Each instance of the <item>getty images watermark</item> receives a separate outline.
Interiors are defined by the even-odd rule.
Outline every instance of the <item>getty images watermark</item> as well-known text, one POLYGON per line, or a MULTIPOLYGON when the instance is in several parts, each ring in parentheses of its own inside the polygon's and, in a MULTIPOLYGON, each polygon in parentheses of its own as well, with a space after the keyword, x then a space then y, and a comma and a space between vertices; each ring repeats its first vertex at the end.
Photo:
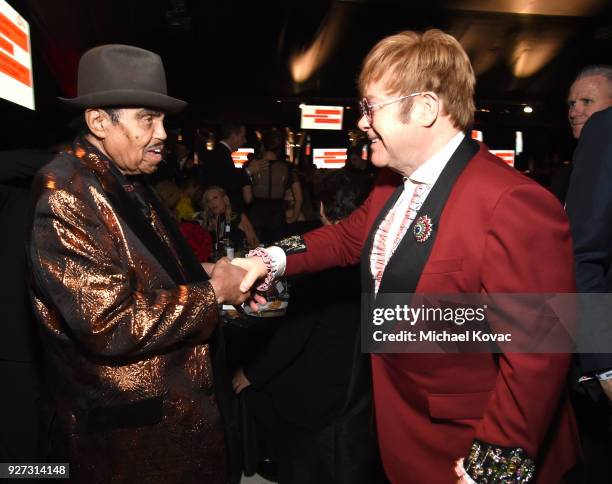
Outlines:
POLYGON ((612 295, 599 294, 410 294, 385 293, 376 295, 362 294, 362 351, 378 353, 499 353, 504 352, 527 353, 612 353, 612 295))
MULTIPOLYGON (((461 326, 466 323, 482 322, 486 321, 486 314, 487 304, 480 307, 427 307, 423 305, 416 307, 406 304, 400 305, 398 304, 390 308, 375 307, 372 311, 372 324, 377 327, 390 322, 406 323, 413 327, 418 323, 439 322, 451 322, 457 326, 461 326)), ((450 332, 446 330, 422 330, 418 331, 408 330, 402 330, 388 333, 380 329, 374 330, 373 337, 375 342, 392 341, 408 341, 413 342, 418 340, 427 341, 467 341, 471 339, 475 341, 511 341, 512 337, 511 333, 491 334, 478 330, 474 330, 462 332, 450 332)))

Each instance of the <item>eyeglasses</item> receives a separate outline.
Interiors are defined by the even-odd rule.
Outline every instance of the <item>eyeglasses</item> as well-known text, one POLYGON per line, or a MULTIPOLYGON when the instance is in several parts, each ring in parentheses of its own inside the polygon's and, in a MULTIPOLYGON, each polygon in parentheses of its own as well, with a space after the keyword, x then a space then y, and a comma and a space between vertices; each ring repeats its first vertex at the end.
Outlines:
POLYGON ((366 117, 368 123, 372 123, 373 115, 374 112, 386 106, 393 104, 402 100, 423 94, 423 92, 415 92, 408 95, 404 95, 392 100, 381 103, 376 103, 370 104, 366 97, 362 98, 359 102, 359 107, 361 115, 366 117))

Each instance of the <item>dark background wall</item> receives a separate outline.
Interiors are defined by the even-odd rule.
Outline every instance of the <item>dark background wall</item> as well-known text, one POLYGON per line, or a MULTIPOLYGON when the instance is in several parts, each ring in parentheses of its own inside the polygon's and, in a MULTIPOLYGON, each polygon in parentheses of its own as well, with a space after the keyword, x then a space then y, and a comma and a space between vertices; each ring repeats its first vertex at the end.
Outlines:
POLYGON ((404 29, 440 28, 454 34, 464 44, 477 70, 477 128, 485 131, 485 141, 493 148, 512 148, 516 128, 524 131, 526 152, 519 165, 532 155, 540 164, 555 151, 562 160, 570 157, 574 146, 566 121, 565 97, 573 76, 584 64, 609 62, 612 57, 612 9, 607 1, 594 0, 549 2, 537 1, 432 0, 425 3, 386 0, 334 1, 312 0, 273 0, 262 2, 230 0, 9 0, 10 4, 30 22, 37 110, 33 112, 1 100, 0 109, 4 120, 0 148, 48 145, 72 136, 67 126, 72 116, 60 107, 55 97, 75 95, 77 62, 80 54, 92 46, 113 42, 128 43, 157 51, 164 59, 171 94, 191 102, 189 109, 178 118, 169 119, 170 127, 191 127, 213 125, 225 119, 237 119, 251 125, 299 127, 299 102, 336 104, 352 107, 345 114, 345 128, 353 127, 357 118, 355 81, 363 57, 376 41, 385 36, 404 29), (328 32, 322 51, 314 57, 322 62, 307 80, 299 84, 291 77, 291 56, 313 44, 319 34, 328 32), (533 106, 534 112, 528 116, 522 111, 524 103, 533 106))

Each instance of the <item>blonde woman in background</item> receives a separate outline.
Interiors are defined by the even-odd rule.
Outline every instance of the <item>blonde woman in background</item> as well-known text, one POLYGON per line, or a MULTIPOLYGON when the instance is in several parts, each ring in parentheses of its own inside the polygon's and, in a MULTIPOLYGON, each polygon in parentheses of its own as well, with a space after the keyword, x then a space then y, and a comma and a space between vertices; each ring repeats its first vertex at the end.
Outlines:
POLYGON ((230 227, 230 237, 235 247, 256 247, 260 244, 253 227, 246 214, 232 210, 231 202, 224 189, 218 186, 211 186, 204 193, 202 199, 202 222, 205 228, 214 234, 217 243, 224 238, 225 226, 229 221, 230 227))

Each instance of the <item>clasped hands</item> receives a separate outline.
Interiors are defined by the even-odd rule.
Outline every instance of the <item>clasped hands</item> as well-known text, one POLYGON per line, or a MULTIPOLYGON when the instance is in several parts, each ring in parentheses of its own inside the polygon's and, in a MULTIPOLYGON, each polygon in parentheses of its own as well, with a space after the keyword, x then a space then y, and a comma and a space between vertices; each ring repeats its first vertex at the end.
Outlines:
POLYGON ((249 258, 236 258, 231 261, 226 258, 222 258, 214 264, 210 263, 202 263, 202 266, 209 276, 211 285, 215 293, 218 304, 226 304, 239 305, 247 301, 253 311, 258 311, 258 304, 265 304, 266 301, 264 297, 256 293, 254 289, 258 280, 265 278, 268 272, 265 265, 260 257, 251 257, 249 258))

